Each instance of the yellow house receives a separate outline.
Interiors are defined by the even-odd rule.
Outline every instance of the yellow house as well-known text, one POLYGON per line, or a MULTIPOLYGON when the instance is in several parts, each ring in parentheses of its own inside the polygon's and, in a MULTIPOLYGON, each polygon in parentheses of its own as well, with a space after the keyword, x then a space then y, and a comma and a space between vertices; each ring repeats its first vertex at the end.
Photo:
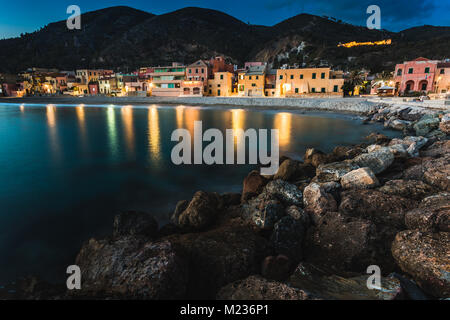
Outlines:
POLYGON ((265 96, 264 92, 265 84, 265 68, 264 64, 263 66, 251 66, 245 71, 238 73, 238 96, 265 96))
POLYGON ((438 63, 437 68, 437 72, 435 76, 436 80, 435 79, 436 89, 436 93, 444 94, 450 92, 450 62, 441 62, 443 63, 438 63))
POLYGON ((233 74, 230 72, 215 72, 212 79, 208 79, 207 91, 206 94, 212 96, 231 96, 232 94, 233 74))
POLYGON ((293 97, 308 94, 320 93, 330 95, 342 95, 342 85, 344 84, 343 73, 342 71, 333 71, 329 68, 304 68, 300 69, 277 69, 276 88, 276 96, 281 97, 293 97))

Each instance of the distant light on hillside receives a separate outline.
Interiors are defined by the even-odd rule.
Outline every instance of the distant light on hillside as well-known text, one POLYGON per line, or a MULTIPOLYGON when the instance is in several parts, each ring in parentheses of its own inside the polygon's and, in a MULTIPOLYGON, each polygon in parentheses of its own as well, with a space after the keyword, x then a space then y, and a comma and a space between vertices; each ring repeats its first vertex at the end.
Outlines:
POLYGON ((384 45, 390 45, 392 42, 391 38, 386 40, 384 40, 372 42, 358 42, 354 41, 347 43, 342 44, 338 44, 338 47, 344 47, 349 48, 357 46, 365 46, 384 45))

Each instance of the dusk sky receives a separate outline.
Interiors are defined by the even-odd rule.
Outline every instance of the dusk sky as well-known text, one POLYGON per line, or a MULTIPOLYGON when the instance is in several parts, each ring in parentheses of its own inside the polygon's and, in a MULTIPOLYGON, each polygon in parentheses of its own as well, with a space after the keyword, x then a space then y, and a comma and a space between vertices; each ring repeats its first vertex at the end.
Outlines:
POLYGON ((125 1, 121 0, 70 0, 52 1, 44 0, 38 1, 28 0, 20 1, 6 1, 1 4, 0 17, 0 38, 8 38, 17 36, 24 32, 32 32, 49 23, 65 19, 67 17, 66 10, 69 5, 75 4, 80 6, 82 13, 112 6, 125 5, 156 14, 161 14, 185 7, 192 6, 215 9, 225 12, 243 21, 253 24, 272 25, 300 13, 307 13, 330 16, 357 25, 364 25, 367 18, 366 9, 370 4, 375 4, 381 7, 381 27, 393 31, 398 31, 415 26, 427 24, 442 26, 450 26, 450 0, 359 0, 316 0, 312 1, 292 0, 230 0, 226 1, 212 0, 174 0, 170 1, 142 0, 125 1))

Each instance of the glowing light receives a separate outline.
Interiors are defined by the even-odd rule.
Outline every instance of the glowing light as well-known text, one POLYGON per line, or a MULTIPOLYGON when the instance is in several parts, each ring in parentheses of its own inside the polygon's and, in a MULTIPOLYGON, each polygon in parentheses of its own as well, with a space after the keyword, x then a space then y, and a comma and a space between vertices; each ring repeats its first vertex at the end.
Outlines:
POLYGON ((48 104, 46 108, 47 120, 48 125, 52 128, 55 127, 56 123, 55 116, 55 106, 51 104, 48 104))
POLYGON ((110 148, 112 152, 113 156, 115 156, 117 152, 117 135, 116 128, 115 113, 114 108, 110 106, 110 107, 107 108, 107 121, 108 133, 110 148))
POLYGON ((24 110, 24 105, 22 105, 24 104, 20 105, 20 110, 23 114, 24 110))
POLYGON ((148 135, 148 139, 151 159, 155 160, 161 160, 161 148, 160 133, 159 122, 158 111, 157 107, 150 107, 148 115, 148 124, 149 128, 148 135))
POLYGON ((184 113, 184 106, 177 106, 176 109, 176 118, 177 128, 181 128, 183 127, 184 113))
POLYGON ((236 130, 239 129, 244 129, 245 113, 246 112, 242 109, 233 109, 232 111, 231 109, 232 117, 232 129, 234 130, 235 136, 235 144, 243 142, 240 140, 237 139, 242 139, 242 136, 236 134, 236 130))
POLYGON ((342 44, 338 44, 338 47, 344 47, 349 48, 357 46, 366 46, 385 45, 390 45, 392 44, 392 40, 390 39, 386 39, 388 40, 384 40, 372 42, 358 42, 354 41, 347 43, 342 44))
POLYGON ((289 144, 291 140, 291 133, 292 115, 291 113, 287 113, 284 112, 276 114, 274 121, 274 128, 279 130, 279 144, 281 147, 284 146, 289 145, 289 144))
POLYGON ((127 148, 128 148, 130 153, 134 153, 134 139, 133 118, 133 110, 132 106, 126 105, 128 106, 124 106, 121 110, 122 114, 122 118, 125 128, 125 133, 127 148))

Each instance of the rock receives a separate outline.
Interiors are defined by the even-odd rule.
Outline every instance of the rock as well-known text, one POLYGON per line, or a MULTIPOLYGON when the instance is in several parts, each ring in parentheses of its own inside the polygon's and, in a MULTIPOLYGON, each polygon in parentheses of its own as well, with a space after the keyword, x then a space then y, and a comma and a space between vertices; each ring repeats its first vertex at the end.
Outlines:
POLYGON ((415 123, 413 127, 415 131, 417 136, 423 136, 427 134, 431 131, 438 128, 439 126, 440 121, 438 117, 435 117, 431 115, 425 115, 416 123, 415 123))
POLYGON ((290 159, 286 159, 279 167, 278 171, 277 172, 274 177, 275 180, 280 179, 286 181, 293 181, 296 177, 298 167, 301 163, 298 161, 290 159))
POLYGON ((312 183, 304 189, 304 201, 305 209, 310 215, 314 223, 318 221, 324 213, 337 210, 337 205, 336 201, 331 194, 327 193, 318 183, 312 183))
POLYGON ((349 172, 355 170, 360 167, 354 163, 350 160, 346 160, 341 162, 335 162, 323 165, 318 166, 316 170, 316 177, 319 182, 325 182, 334 181, 339 182, 342 177, 349 172))
POLYGON ((411 123, 410 121, 395 119, 391 121, 389 121, 386 123, 385 124, 386 127, 389 127, 395 130, 403 131, 411 125, 411 123))
POLYGON ((174 225, 178 225, 179 221, 179 217, 184 210, 188 207, 189 203, 189 201, 185 200, 179 200, 177 204, 175 210, 170 219, 171 221, 174 225))
POLYGON ((275 197, 281 201, 281 202, 287 206, 292 205, 296 205, 298 206, 302 204, 302 193, 300 189, 296 186, 285 181, 281 180, 273 180, 267 184, 264 190, 265 193, 275 197))
POLYGON ((411 156, 408 151, 408 148, 403 144, 396 144, 388 147, 389 149, 393 154, 394 155, 394 159, 405 159, 411 156))
POLYGON ((448 135, 450 134, 450 113, 448 113, 443 116, 439 125, 440 130, 444 133, 448 135))
POLYGON ((212 224, 218 215, 219 207, 220 200, 218 194, 199 191, 194 194, 194 195, 191 201, 187 207, 179 216, 178 221, 178 225, 183 228, 191 230, 199 230, 204 228, 212 224))
POLYGON ((285 211, 287 216, 288 215, 302 224, 307 228, 311 223, 309 215, 301 208, 293 205, 294 206, 289 206, 285 211))
POLYGON ((386 184, 378 189, 380 191, 386 194, 394 195, 406 198, 417 200, 421 200, 426 197, 434 193, 435 189, 429 185, 419 180, 406 180, 398 179, 386 182, 386 184))
POLYGON ((423 157, 431 157, 436 158, 445 156, 446 154, 450 154, 450 140, 446 140, 444 141, 438 141, 434 143, 424 150, 421 151, 420 154, 423 157))
POLYGON ((361 190, 349 190, 345 191, 341 194, 342 200, 338 210, 348 216, 358 217, 368 219, 376 224, 381 224, 399 228, 404 228, 404 216, 407 211, 417 207, 417 201, 397 196, 386 194, 376 190, 361 190))
POLYGON ((312 166, 317 167, 321 164, 324 164, 330 162, 329 160, 329 156, 322 152, 322 151, 314 149, 315 148, 310 148, 306 150, 304 157, 304 163, 314 165, 312 166))
POLYGON ((435 159, 428 162, 424 163, 425 171, 424 169, 423 179, 425 182, 435 187, 444 191, 450 191, 450 153, 444 157, 435 159))
POLYGON ((264 258, 273 254, 272 248, 266 239, 256 234, 250 227, 246 225, 239 219, 235 219, 227 224, 215 229, 200 233, 195 233, 172 236, 167 238, 175 247, 187 257, 190 267, 189 279, 190 279, 187 295, 190 299, 209 299, 213 298, 221 287, 231 282, 247 277, 252 274, 256 274, 260 272, 261 264, 264 258))
POLYGON ((436 297, 445 298, 450 298, 450 233, 446 232, 435 233, 423 232, 416 230, 407 230, 397 234, 392 245, 392 254, 398 265, 403 271, 411 275, 423 290, 436 297))
POLYGON ((406 297, 412 300, 428 300, 427 296, 414 281, 411 280, 406 277, 394 272, 389 276, 395 278, 399 280, 402 288, 405 291, 406 297))
POLYGON ((317 271, 315 267, 305 263, 301 263, 297 268, 289 280, 290 285, 309 293, 312 297, 329 300, 394 300, 403 298, 403 291, 399 280, 393 277, 381 277, 381 288, 368 289, 367 282, 369 275, 363 275, 355 277, 346 278, 335 275, 330 276, 317 271))
POLYGON ((384 147, 369 153, 362 154, 352 160, 352 162, 359 168, 364 167, 368 167, 374 172, 372 173, 378 174, 382 172, 388 168, 394 161, 394 156, 389 148, 384 147))
POLYGON ((409 121, 416 121, 422 118, 423 114, 419 112, 411 110, 411 108, 407 108, 399 112, 399 115, 401 119, 409 121))
POLYGON ((158 229, 158 224, 154 217, 150 214, 144 212, 132 211, 122 212, 114 217, 113 233, 114 237, 124 236, 129 235, 140 235, 144 236, 153 237, 157 235, 158 229))
POLYGON ((302 259, 302 250, 303 240, 306 232, 307 226, 303 225, 300 220, 296 220, 290 216, 285 216, 275 223, 270 239, 272 246, 277 254, 280 254, 289 257, 292 261, 297 262, 302 259))
POLYGON ((260 175, 259 171, 253 170, 247 176, 244 180, 243 185, 242 197, 242 201, 245 201, 261 193, 265 185, 267 184, 268 180, 261 175, 260 175))
POLYGON ((364 149, 360 147, 340 146, 338 146, 333 149, 333 154, 336 160, 337 161, 341 161, 354 158, 355 157, 363 153, 364 149))
POLYGON ((365 139, 375 142, 375 143, 380 145, 383 144, 388 143, 391 139, 386 136, 382 134, 376 133, 371 133, 371 134, 365 137, 365 139))
POLYGON ((249 201, 248 204, 242 204, 242 215, 245 220, 250 221, 254 225, 260 229, 269 230, 273 229, 275 223, 285 215, 284 208, 280 201, 272 196, 266 193, 262 193, 256 198, 249 201))
POLYGON ((170 243, 166 241, 146 243, 136 237, 122 237, 112 242, 105 240, 98 241, 93 239, 84 244, 76 259, 76 264, 81 268, 82 293, 90 296, 123 297, 139 299, 177 299, 185 297, 187 285, 188 266, 185 261, 174 249, 170 243))
POLYGON ((347 217, 337 212, 328 212, 318 221, 317 226, 309 229, 305 241, 305 260, 310 263, 332 269, 336 273, 357 272, 365 272, 367 266, 374 264, 380 265, 382 260, 377 253, 380 252, 376 242, 377 234, 376 226, 368 220, 361 219, 357 218, 347 217))
POLYGON ((418 208, 413 209, 405 214, 405 224, 410 229, 417 229, 421 231, 439 232, 438 231, 450 232, 450 193, 440 193, 423 199, 418 208))
POLYGON ((291 262, 287 256, 281 255, 275 256, 270 256, 265 258, 262 264, 261 273, 264 278, 271 280, 283 281, 289 277, 291 270, 291 262))
POLYGON ((308 294, 298 289, 292 288, 285 284, 280 282, 265 279, 259 276, 254 275, 244 279, 231 283, 222 288, 217 295, 216 299, 219 300, 308 300, 309 298, 308 294))
POLYGON ((358 189, 373 188, 378 186, 379 182, 378 180, 370 168, 366 167, 354 170, 344 175, 341 179, 341 184, 344 189, 358 189))
POLYGON ((220 195, 221 205, 221 207, 226 208, 230 207, 231 206, 239 205, 241 201, 241 194, 237 193, 233 193, 229 192, 231 193, 225 193, 220 195))
POLYGON ((403 139, 397 139, 399 138, 393 139, 389 144, 389 148, 390 146, 391 150, 399 149, 400 148, 396 145, 401 145, 406 149, 410 157, 415 157, 419 155, 419 150, 423 147, 425 146, 428 141, 428 139, 424 137, 408 136, 403 139))

